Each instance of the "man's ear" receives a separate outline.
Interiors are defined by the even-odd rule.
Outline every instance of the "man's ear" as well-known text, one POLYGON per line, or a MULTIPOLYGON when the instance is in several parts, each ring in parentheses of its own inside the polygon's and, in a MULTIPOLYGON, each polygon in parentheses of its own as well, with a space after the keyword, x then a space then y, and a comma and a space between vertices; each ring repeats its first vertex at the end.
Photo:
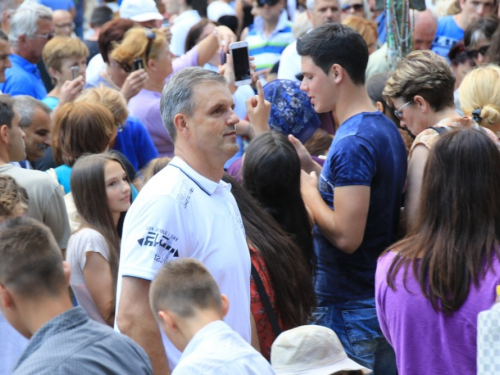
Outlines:
POLYGON ((311 22, 312 18, 312 14, 310 10, 308 8, 306 11, 306 15, 309 22, 311 22))
POLYGON ((190 131, 187 124, 187 116, 181 113, 179 113, 174 116, 173 122, 176 129, 176 131, 177 135, 181 135, 185 137, 187 137, 187 136, 190 131))
POLYGON ((334 83, 339 84, 344 79, 344 75, 346 74, 345 70, 338 64, 333 64, 330 69, 330 74, 329 74, 334 83))
POLYGON ((384 107, 383 103, 379 101, 378 100, 375 104, 376 108, 383 113, 384 113, 385 108, 384 107))
POLYGON ((227 296, 225 294, 221 294, 222 308, 222 313, 224 318, 226 316, 229 309, 229 300, 227 296))
POLYGON ((170 311, 166 310, 162 310, 158 312, 158 316, 162 324, 161 325, 166 328, 170 331, 172 332, 176 332, 178 331, 178 327, 176 321, 176 317, 170 311))
POLYGON ((9 144, 10 138, 10 134, 9 132, 10 128, 6 125, 0 125, 0 138, 1 142, 5 144, 9 144))
POLYGON ((0 304, 5 308, 10 308, 14 306, 14 301, 11 294, 10 293, 4 286, 0 284, 0 304))

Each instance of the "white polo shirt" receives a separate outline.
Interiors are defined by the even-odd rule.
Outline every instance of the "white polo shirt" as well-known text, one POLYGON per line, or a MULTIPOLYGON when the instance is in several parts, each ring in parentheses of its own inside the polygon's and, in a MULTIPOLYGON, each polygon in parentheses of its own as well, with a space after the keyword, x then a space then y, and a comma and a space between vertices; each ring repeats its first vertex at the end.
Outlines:
MULTIPOLYGON (((232 186, 222 181, 218 183, 212 181, 199 174, 180 158, 174 157, 169 165, 152 178, 143 188, 127 213, 123 229, 117 289, 117 312, 121 293, 123 276, 152 280, 163 264, 177 257, 191 257, 199 260, 208 268, 218 285, 222 293, 228 296, 230 303, 229 311, 224 320, 228 325, 242 336, 249 343, 251 339, 250 316, 250 273, 251 263, 242 220, 236 202, 230 191, 232 186)), ((171 370, 176 366, 181 354, 162 332, 163 341, 171 370)))

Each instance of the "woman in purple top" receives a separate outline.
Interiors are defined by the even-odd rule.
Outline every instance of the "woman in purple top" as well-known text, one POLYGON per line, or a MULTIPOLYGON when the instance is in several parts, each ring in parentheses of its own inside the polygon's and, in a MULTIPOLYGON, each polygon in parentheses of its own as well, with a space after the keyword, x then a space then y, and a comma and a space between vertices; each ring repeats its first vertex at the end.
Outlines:
POLYGON ((215 32, 201 42, 187 53, 172 61, 169 48, 169 44, 164 33, 158 29, 134 28, 128 31, 122 43, 112 51, 111 58, 128 70, 132 70, 136 59, 141 61, 149 77, 141 91, 128 101, 128 108, 131 116, 137 117, 143 122, 151 137, 157 149, 160 156, 173 156, 174 147, 172 141, 163 124, 160 112, 160 105, 161 93, 166 80, 173 73, 187 67, 194 66, 203 66, 213 55, 219 47, 219 40, 224 40, 226 44, 237 39, 227 27, 219 26, 215 32))
POLYGON ((378 262, 375 287, 377 313, 383 333, 395 351, 399 375, 449 374, 476 375, 476 352, 477 318, 478 313, 491 307, 495 299, 495 288, 500 282, 500 194, 500 153, 497 147, 483 132, 472 129, 452 130, 442 135, 431 151, 425 168, 419 209, 417 219, 406 237, 381 256, 378 262))

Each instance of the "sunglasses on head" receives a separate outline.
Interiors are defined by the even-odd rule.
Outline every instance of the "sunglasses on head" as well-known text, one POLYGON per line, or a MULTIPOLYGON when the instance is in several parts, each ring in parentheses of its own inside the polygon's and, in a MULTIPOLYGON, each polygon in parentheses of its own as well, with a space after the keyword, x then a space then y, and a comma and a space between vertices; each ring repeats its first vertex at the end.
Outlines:
POLYGON ((341 9, 343 12, 347 12, 351 11, 351 9, 357 12, 361 11, 364 9, 364 5, 362 4, 346 4, 342 6, 341 9))
POLYGON ((472 59, 476 59, 479 55, 480 54, 483 56, 485 56, 489 48, 489 45, 485 45, 487 46, 483 46, 478 49, 472 50, 467 50, 467 55, 472 59))

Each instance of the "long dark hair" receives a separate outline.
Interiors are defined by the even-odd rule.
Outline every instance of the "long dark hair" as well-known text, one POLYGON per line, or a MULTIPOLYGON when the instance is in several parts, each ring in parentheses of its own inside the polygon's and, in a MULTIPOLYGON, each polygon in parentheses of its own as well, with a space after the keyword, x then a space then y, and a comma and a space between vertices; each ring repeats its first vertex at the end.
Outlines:
MULTIPOLYGON (((71 185, 71 190, 76 208, 80 216, 84 221, 84 226, 94 229, 102 235, 105 239, 109 249, 109 263, 115 287, 117 279, 120 247, 120 239, 118 229, 114 222, 113 217, 108 205, 104 172, 106 164, 112 161, 119 163, 125 172, 126 170, 118 157, 108 154, 92 154, 80 158, 75 164, 72 170, 70 181, 71 185)), ((119 222, 119 226, 123 219, 125 213, 122 213, 119 222)))
POLYGON ((303 253, 308 263, 312 275, 314 272, 316 261, 313 245, 312 229, 308 214, 300 192, 300 176, 301 170, 299 158, 293 146, 284 134, 276 132, 269 132, 260 135, 251 142, 246 151, 243 169, 243 186, 281 226, 283 230, 293 238, 303 253))
POLYGON ((462 306, 469 293, 471 282, 477 287, 480 280, 492 266, 492 259, 500 256, 498 242, 500 235, 500 152, 494 143, 484 134, 477 130, 469 129, 461 129, 442 135, 431 151, 425 168, 419 210, 417 219, 404 239, 391 247, 399 252, 388 270, 387 283, 395 291, 394 281, 399 270, 404 267, 404 281, 410 266, 424 296, 429 299, 435 311, 450 315, 462 306))
POLYGON ((277 310, 284 326, 290 328, 306 324, 311 317, 311 313, 316 305, 316 299, 311 277, 306 262, 301 251, 296 244, 281 228, 271 216, 267 214, 253 198, 229 175, 225 174, 223 180, 233 185, 231 191, 238 205, 242 218, 247 238, 262 258, 266 266, 274 293, 277 310))

